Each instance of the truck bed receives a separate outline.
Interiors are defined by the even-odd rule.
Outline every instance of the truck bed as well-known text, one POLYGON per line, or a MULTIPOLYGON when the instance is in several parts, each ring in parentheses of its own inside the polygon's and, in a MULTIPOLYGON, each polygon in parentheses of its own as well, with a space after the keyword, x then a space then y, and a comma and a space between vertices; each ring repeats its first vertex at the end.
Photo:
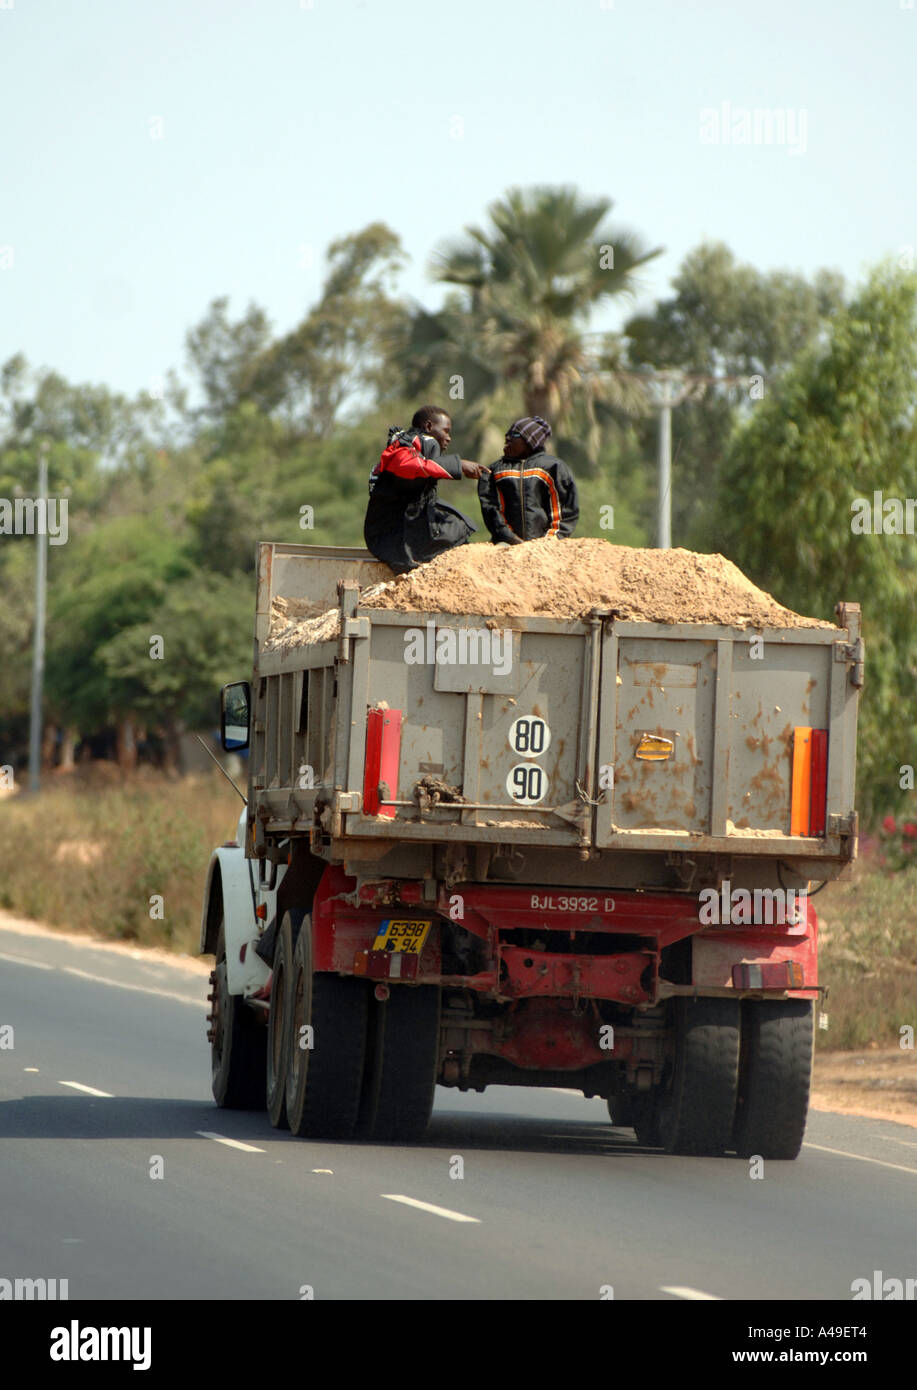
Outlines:
POLYGON ((782 861, 805 878, 835 878, 855 853, 854 775, 857 704, 863 671, 857 606, 838 605, 839 627, 749 629, 712 624, 628 622, 600 609, 576 620, 406 612, 360 607, 359 585, 379 578, 379 566, 366 551, 263 543, 259 548, 250 812, 256 838, 309 832, 318 852, 370 860, 390 843, 527 845, 577 852, 580 859, 638 853, 679 863, 699 854, 782 861), (329 640, 267 651, 272 606, 278 597, 297 602, 305 613, 339 606, 339 634, 329 640))

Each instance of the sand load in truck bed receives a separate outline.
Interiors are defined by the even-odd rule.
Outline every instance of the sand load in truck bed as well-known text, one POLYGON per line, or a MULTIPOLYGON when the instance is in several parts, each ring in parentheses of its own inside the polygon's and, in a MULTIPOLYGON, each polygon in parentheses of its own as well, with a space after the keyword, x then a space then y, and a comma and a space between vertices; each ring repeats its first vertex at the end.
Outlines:
MULTIPOLYGON (((617 546, 600 539, 544 539, 502 549, 483 544, 459 547, 405 575, 363 588, 360 603, 367 608, 486 616, 580 618, 596 608, 611 609, 623 620, 668 623, 713 623, 739 627, 830 628, 833 624, 792 612, 754 584, 729 560, 718 554, 700 554, 682 549, 662 550, 617 546)), ((339 634, 339 616, 336 608, 317 615, 280 596, 274 600, 267 650, 305 645, 334 638, 339 634)))

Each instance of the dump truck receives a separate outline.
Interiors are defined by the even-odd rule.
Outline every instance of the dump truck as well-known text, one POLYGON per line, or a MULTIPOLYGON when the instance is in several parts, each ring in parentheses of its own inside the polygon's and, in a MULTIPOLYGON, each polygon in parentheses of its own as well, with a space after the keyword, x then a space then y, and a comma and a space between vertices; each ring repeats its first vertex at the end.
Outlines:
POLYGON ((248 750, 249 790, 235 840, 213 854, 203 903, 201 952, 215 954, 209 1020, 214 1098, 223 1107, 267 1107, 272 1124, 304 1136, 416 1143, 428 1127, 436 1086, 481 1091, 489 1085, 561 1087, 606 1100, 611 1124, 633 1128, 640 1144, 680 1154, 796 1157, 805 1131, 819 984, 813 887, 844 874, 856 854, 855 742, 864 653, 857 604, 838 604, 835 625, 750 629, 713 623, 632 621, 601 607, 573 619, 410 611, 368 605, 379 567, 364 550, 267 543, 258 546, 253 676, 222 690, 222 746, 248 750), (270 634, 278 600, 320 617, 306 642, 277 643, 270 634))

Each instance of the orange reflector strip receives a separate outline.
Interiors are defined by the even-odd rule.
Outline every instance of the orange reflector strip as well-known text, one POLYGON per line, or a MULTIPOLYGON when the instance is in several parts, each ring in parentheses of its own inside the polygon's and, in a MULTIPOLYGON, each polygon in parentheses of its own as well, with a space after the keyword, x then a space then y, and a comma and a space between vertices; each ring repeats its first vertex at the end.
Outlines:
POLYGON ((812 756, 812 729, 808 727, 796 727, 794 731, 791 806, 791 821, 790 834, 795 835, 809 835, 812 756))
POLYGON ((828 730, 800 726, 794 729, 791 795, 791 835, 824 836, 826 828, 828 730))
POLYGON ((366 976, 368 971, 368 951, 362 950, 355 953, 354 959, 353 970, 354 975, 359 976, 366 976))
POLYGON ((256 917, 262 920, 266 919, 267 913, 267 905, 262 903, 256 907, 255 912, 256 917))

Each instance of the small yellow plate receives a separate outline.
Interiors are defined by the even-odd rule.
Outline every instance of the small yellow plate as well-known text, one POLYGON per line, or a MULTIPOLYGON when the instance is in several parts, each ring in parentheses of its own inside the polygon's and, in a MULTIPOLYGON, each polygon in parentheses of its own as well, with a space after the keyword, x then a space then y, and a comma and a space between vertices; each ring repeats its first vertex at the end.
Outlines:
POLYGON ((420 954, 432 925, 432 920, 387 919, 381 923, 373 943, 373 950, 379 950, 412 954, 420 954))

